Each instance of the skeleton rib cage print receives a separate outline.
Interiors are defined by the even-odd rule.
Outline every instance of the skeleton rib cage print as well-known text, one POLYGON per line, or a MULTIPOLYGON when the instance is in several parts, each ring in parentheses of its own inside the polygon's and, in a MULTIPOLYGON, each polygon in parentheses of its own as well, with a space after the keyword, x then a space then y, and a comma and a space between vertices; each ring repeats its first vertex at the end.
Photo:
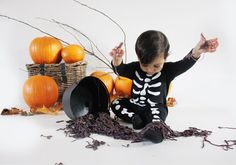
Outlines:
POLYGON ((160 119, 159 118, 158 114, 160 113, 158 109, 157 104, 158 104, 154 98, 159 96, 161 94, 161 90, 160 89, 162 84, 159 78, 161 76, 161 72, 160 72, 153 76, 148 74, 147 74, 143 77, 141 76, 141 72, 140 74, 136 69, 135 73, 135 77, 133 81, 132 96, 132 97, 130 100, 130 102, 139 106, 143 107, 147 106, 150 107, 153 117, 152 121, 156 121, 160 119))

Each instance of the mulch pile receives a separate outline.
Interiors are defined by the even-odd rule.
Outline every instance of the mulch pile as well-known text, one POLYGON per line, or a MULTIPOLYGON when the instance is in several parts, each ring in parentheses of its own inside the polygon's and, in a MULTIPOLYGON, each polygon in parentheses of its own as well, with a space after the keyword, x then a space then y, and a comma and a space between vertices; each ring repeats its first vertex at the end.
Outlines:
MULTIPOLYGON (((67 136, 72 137, 76 139, 88 137, 92 134, 98 134, 107 136, 112 137, 115 139, 129 140, 132 142, 140 142, 145 141, 143 134, 147 129, 159 129, 163 132, 164 139, 173 140, 178 140, 175 138, 182 137, 202 137, 203 141, 202 142, 202 149, 205 145, 205 142, 215 146, 220 147, 225 150, 233 149, 233 146, 236 145, 236 140, 229 140, 231 141, 224 140, 225 144, 215 144, 206 138, 213 132, 206 130, 202 130, 194 127, 190 127, 182 132, 172 130, 166 123, 162 122, 156 122, 150 123, 143 128, 140 132, 136 132, 131 128, 122 125, 117 121, 110 117, 110 115, 106 113, 101 113, 96 116, 89 114, 82 117, 76 118, 78 119, 66 121, 67 124, 65 128, 58 130, 63 130, 67 136)), ((98 146, 106 144, 102 141, 100 142, 94 139, 93 138, 93 142, 86 146, 86 148, 91 148, 96 150, 98 146)))

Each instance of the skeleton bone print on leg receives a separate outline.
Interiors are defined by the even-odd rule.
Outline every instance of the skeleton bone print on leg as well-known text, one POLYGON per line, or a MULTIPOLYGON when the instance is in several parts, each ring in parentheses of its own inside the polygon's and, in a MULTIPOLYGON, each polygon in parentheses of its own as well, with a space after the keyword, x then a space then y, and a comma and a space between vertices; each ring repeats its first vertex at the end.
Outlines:
POLYGON ((137 105, 142 107, 149 106, 150 106, 150 108, 152 116, 152 122, 156 121, 160 121, 160 117, 159 116, 160 112, 158 106, 157 108, 158 103, 154 101, 157 100, 152 98, 157 97, 162 93, 160 91, 162 83, 160 81, 161 72, 158 73, 154 75, 145 74, 141 75, 142 73, 137 72, 139 71, 135 71, 135 77, 133 81, 132 96, 132 97, 130 100, 130 102, 137 105))
MULTIPOLYGON (((127 116, 131 118, 132 116, 133 118, 134 112, 128 112, 128 109, 123 107, 121 111, 121 114, 125 115, 123 114, 129 115, 127 116)), ((120 110, 121 109, 121 105, 119 105, 119 100, 117 100, 113 103, 118 105, 115 105, 115 110, 120 110)))
POLYGON ((130 106, 128 106, 130 103, 128 98, 119 98, 115 100, 111 103, 111 104, 110 108, 116 116, 117 116, 127 122, 131 122, 132 120, 133 115, 135 114, 130 108, 130 106), (128 101, 128 105, 127 103, 128 101))

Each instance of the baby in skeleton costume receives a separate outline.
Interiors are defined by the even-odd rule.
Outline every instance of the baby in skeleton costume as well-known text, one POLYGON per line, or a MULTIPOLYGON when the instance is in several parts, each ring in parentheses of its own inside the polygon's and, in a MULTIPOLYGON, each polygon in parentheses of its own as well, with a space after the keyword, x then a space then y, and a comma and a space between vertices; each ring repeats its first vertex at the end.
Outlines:
MULTIPOLYGON (((120 46, 112 50, 111 54, 113 58, 112 64, 114 71, 120 75, 132 79, 132 89, 130 98, 120 98, 113 101, 110 106, 111 109, 116 116, 129 123, 132 123, 134 129, 141 129, 151 122, 159 122, 160 120, 165 121, 168 113, 168 108, 166 105, 166 99, 170 83, 174 78, 183 73, 193 66, 202 53, 215 51, 218 45, 218 39, 206 40, 203 36, 195 48, 190 51, 190 53, 181 60, 176 62, 165 62, 168 55, 169 47, 169 43, 167 38, 162 32, 151 30, 143 33, 139 36, 136 42, 135 48, 139 61, 126 64, 123 64, 122 60, 123 50, 120 46)), ((161 131, 147 131, 144 136, 153 142, 157 143, 162 141, 163 137, 161 131)))

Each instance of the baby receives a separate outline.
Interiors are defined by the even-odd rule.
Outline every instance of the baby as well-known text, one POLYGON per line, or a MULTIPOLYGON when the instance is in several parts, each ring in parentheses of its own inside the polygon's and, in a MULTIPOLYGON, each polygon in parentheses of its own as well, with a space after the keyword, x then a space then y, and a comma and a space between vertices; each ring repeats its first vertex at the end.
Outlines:
MULTIPOLYGON (((121 45, 112 50, 111 55, 113 59, 111 63, 115 72, 122 76, 126 77, 132 80, 132 89, 130 98, 118 98, 111 103, 111 109, 116 116, 128 123, 132 123, 134 129, 141 129, 147 125, 148 123, 155 122, 165 121, 168 114, 168 108, 166 104, 166 99, 170 83, 174 78, 183 73, 192 67, 200 57, 202 53, 215 52, 218 46, 218 42, 217 38, 208 40, 202 35, 200 40, 197 44, 183 59, 176 62, 165 62, 169 54, 169 50, 170 46, 167 37, 161 31, 149 30, 144 32, 138 37, 135 46, 135 50, 139 61, 137 61, 126 64, 123 63, 122 59, 124 52, 121 45)), ((144 133, 144 137, 155 143, 159 143, 163 140, 163 136, 161 130, 148 130, 144 133)))

